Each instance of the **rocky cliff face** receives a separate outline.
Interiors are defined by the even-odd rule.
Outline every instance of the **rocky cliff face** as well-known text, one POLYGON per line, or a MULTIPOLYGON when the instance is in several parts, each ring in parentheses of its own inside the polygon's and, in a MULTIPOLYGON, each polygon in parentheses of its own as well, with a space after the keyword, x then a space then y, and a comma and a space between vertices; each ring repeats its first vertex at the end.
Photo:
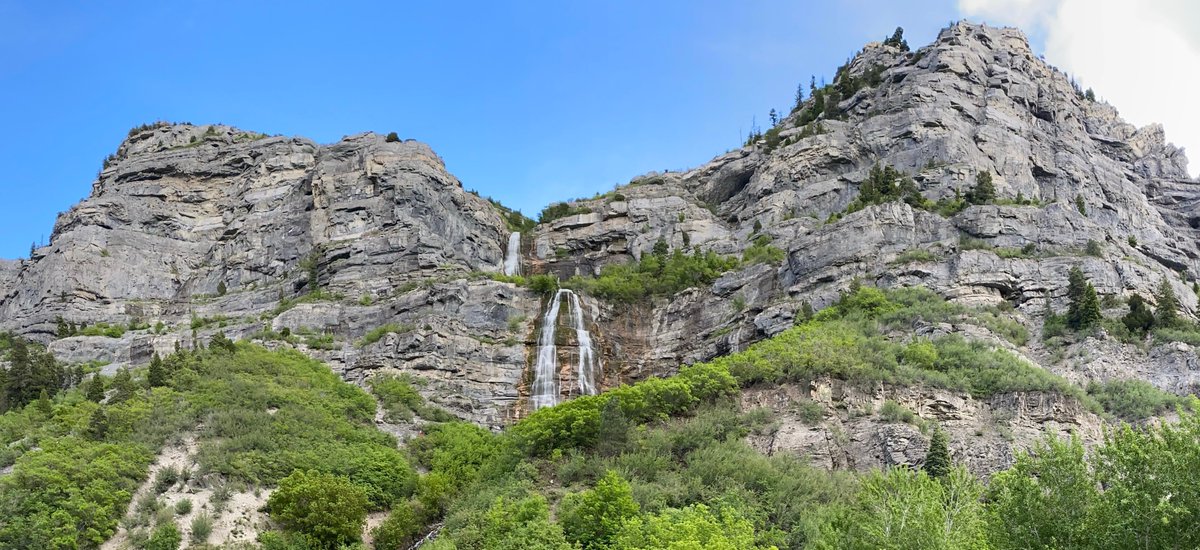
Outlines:
MULTIPOLYGON (((571 204, 592 211, 538 227, 534 252, 547 269, 563 275, 596 273, 602 265, 638 258, 662 237, 675 249, 686 245, 735 254, 749 247, 757 224, 788 257, 777 269, 760 266, 727 275, 710 288, 686 293, 659 309, 631 335, 615 334, 617 343, 631 338, 644 342, 626 361, 632 371, 659 371, 675 363, 709 357, 787 328, 804 300, 819 308, 829 303, 856 277, 881 286, 923 285, 959 302, 979 304, 1011 303, 1036 331, 1045 305, 1064 310, 1067 270, 1078 264, 1103 296, 1151 295, 1162 280, 1169 281, 1189 314, 1198 307, 1191 285, 1200 273, 1196 210, 1200 187, 1187 176, 1184 153, 1165 141, 1160 127, 1135 128, 1121 120, 1113 107, 1082 98, 1065 75, 1036 58, 1021 31, 962 23, 944 29, 933 44, 912 53, 882 44, 869 44, 846 66, 845 77, 866 79, 874 72, 879 83, 865 86, 837 102, 840 115, 801 126, 798 112, 782 121, 774 149, 764 140, 684 173, 650 174, 605 197, 571 204), (971 206, 949 217, 896 202, 868 207, 838 219, 876 164, 891 166, 912 176, 924 198, 936 201, 968 192, 980 172, 992 173, 999 204, 971 206), (1084 254, 1090 240, 1101 246, 1101 257, 1084 254), (734 297, 747 306, 736 312, 734 297)), ((1146 371, 1190 372, 1194 354, 1159 349, 1045 366, 1077 379, 1080 368, 1099 379, 1140 377, 1175 392, 1195 391, 1193 376, 1147 376, 1146 371)), ((1035 356, 1044 351, 1034 342, 1030 351, 1035 356)))
MULTIPOLYGON (((863 81, 814 122, 801 120, 812 100, 783 121, 773 137, 727 153, 694 170, 642 176, 611 194, 571 204, 582 212, 540 225, 523 239, 523 272, 591 276, 610 264, 637 260, 662 239, 673 249, 697 249, 737 256, 761 233, 786 253, 783 263, 749 265, 725 274, 713 284, 650 304, 623 306, 588 300, 605 367, 604 385, 672 372, 680 365, 734 351, 791 327, 802 304, 828 305, 857 278, 881 286, 924 285, 951 299, 970 304, 1012 304, 1019 319, 1036 333, 1044 307, 1065 308, 1066 272, 1079 264, 1102 296, 1150 295, 1162 280, 1170 281, 1189 316, 1198 309, 1191 284, 1200 274, 1200 184, 1187 178, 1185 155, 1165 141, 1160 127, 1136 128, 1122 121, 1112 107, 1081 98, 1064 74, 1038 60, 1019 31, 959 23, 944 30, 934 43, 913 53, 870 43, 839 76, 863 81), (993 174, 999 204, 971 206, 949 216, 892 201, 841 216, 877 163, 911 174, 921 194, 932 202, 966 192, 981 172, 993 174), (1101 257, 1083 254, 1090 241, 1100 246, 1101 257)), ((300 138, 270 137, 221 126, 165 125, 133 132, 100 174, 90 197, 59 217, 50 243, 20 262, 0 262, 0 328, 47 341, 61 360, 134 364, 218 333, 274 341, 286 328, 292 343, 360 383, 378 369, 398 369, 423 379, 422 394, 464 418, 497 427, 524 412, 542 299, 524 288, 488 277, 502 268, 509 229, 497 207, 464 190, 428 146, 362 133, 325 146, 300 138), (117 338, 95 336, 54 337, 57 317, 73 323, 146 324, 117 338), (379 339, 362 337, 381 326, 389 328, 379 339)), ((953 434, 969 454, 1004 457, 1050 422, 1094 429, 1098 420, 1046 396, 1015 396, 989 404, 928 393, 860 395, 826 380, 821 388, 788 388, 747 394, 745 402, 776 407, 791 391, 822 397, 829 412, 885 398, 904 402, 923 416, 961 424, 953 434), (988 431, 992 416, 1014 422, 1002 437, 988 431)), ((1109 341, 1087 341, 1057 355, 1035 340, 1016 352, 1078 382, 1138 377, 1175 393, 1195 392, 1200 379, 1196 353, 1184 343, 1141 349, 1109 341)), ((904 426, 868 426, 848 413, 827 413, 820 427, 806 433, 779 408, 786 427, 763 450, 804 452, 836 465, 859 455, 861 465, 904 461, 924 452, 918 439, 904 426), (835 425, 848 439, 831 448, 835 425)), ((980 458, 981 473, 999 467, 980 458)))

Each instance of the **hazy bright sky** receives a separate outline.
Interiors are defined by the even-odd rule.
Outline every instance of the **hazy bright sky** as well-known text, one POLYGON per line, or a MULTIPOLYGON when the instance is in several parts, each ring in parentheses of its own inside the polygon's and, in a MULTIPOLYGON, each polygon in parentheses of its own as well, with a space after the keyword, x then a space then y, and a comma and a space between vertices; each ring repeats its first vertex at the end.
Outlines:
MULTIPOLYGON (((800 2, 670 0, 651 2, 629 0, 484 2, 125 2, 116 7, 84 2, 0 1, 0 258, 25 257, 31 242, 48 240, 56 214, 86 196, 103 157, 114 151, 130 127, 156 120, 218 122, 272 134, 302 135, 326 144, 360 131, 393 132, 431 144, 465 185, 534 216, 548 202, 601 192, 647 171, 692 167, 739 145, 754 118, 764 126, 769 109, 789 110, 797 83, 827 76, 867 41, 882 39, 901 25, 914 48, 929 42, 940 28, 969 12, 975 19, 1031 25, 1037 50, 1049 43, 1048 57, 1129 114, 1139 107, 1137 124, 1172 114, 1148 108, 1178 99, 1120 62, 1157 69, 1176 59, 1175 69, 1196 78, 1198 63, 1184 51, 1147 51, 1158 62, 1150 66, 1144 56, 1120 55, 1113 60, 1078 53, 1094 40, 1127 43, 1105 29, 1092 12, 1087 33, 1070 14, 1091 0, 971 0, 800 2), (1088 74, 1107 69, 1120 76, 1114 83, 1088 74)), ((1170 26, 1196 52, 1198 23, 1180 26, 1177 15, 1136 19, 1144 50, 1175 45, 1157 29, 1170 26)), ((1195 111, 1167 122, 1167 137, 1181 144, 1198 143, 1195 111)))

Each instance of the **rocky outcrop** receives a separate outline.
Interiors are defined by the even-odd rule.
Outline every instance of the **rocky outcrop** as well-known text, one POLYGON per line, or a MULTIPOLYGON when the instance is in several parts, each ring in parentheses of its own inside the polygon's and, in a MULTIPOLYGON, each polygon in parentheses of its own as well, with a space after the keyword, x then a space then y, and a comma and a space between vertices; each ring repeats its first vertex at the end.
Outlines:
MULTIPOLYGON (((497 423, 496 398, 514 390, 524 363, 519 347, 482 344, 475 339, 506 328, 515 290, 511 285, 487 282, 467 283, 468 275, 499 270, 508 233, 499 212, 487 201, 465 191, 432 150, 418 142, 387 142, 381 135, 360 134, 326 147, 301 138, 270 137, 221 126, 162 125, 133 132, 100 174, 89 198, 59 216, 49 245, 36 250, 29 261, 0 263, 0 327, 45 341, 54 337, 56 317, 77 324, 105 323, 164 326, 130 331, 120 338, 82 336, 55 340, 50 347, 65 362, 110 361, 114 366, 143 363, 156 351, 164 353, 222 331, 233 337, 249 337, 265 328, 334 337, 316 347, 346 348, 345 355, 375 364, 406 365, 413 355, 428 351, 412 369, 449 368, 465 379, 455 389, 471 407, 487 404, 488 410, 470 418, 497 423), (401 354, 358 354, 352 343, 372 328, 390 323, 412 324, 425 343, 401 354), (508 367, 486 375, 481 367, 497 360, 508 367)), ((339 361, 349 370, 361 368, 348 359, 339 361)))
MULTIPOLYGON (((1200 275, 1200 185, 1187 177, 1185 155, 1165 141, 1161 128, 1129 126, 1110 105, 1084 99, 1065 75, 1036 58, 1021 32, 959 22, 942 31, 934 43, 914 52, 870 43, 839 72, 833 105, 811 121, 812 99, 764 138, 689 171, 647 174, 607 194, 569 204, 572 213, 523 233, 521 272, 593 277, 608 265, 639 260, 661 240, 672 250, 700 250, 738 256, 764 238, 784 253, 782 263, 743 265, 708 285, 642 305, 596 304, 594 337, 603 357, 605 386, 674 371, 679 365, 735 351, 790 327, 805 304, 827 306, 856 279, 882 286, 922 285, 963 304, 1011 305, 1034 334, 1046 307, 1064 309, 1067 271, 1078 264, 1104 297, 1147 296, 1165 279, 1174 287, 1187 316, 1198 311, 1192 284, 1200 275), (982 171, 992 174, 998 201, 941 213, 895 201, 847 212, 873 165, 889 165, 908 174, 929 202, 965 194, 982 171)), ((59 217, 50 244, 34 251, 29 260, 0 263, 0 328, 46 341, 66 361, 111 361, 110 370, 224 334, 301 348, 360 383, 381 368, 418 375, 427 398, 470 420, 497 427, 522 413, 542 299, 521 287, 489 277, 501 270, 510 231, 496 206, 464 190, 429 146, 362 133, 329 145, 224 126, 159 125, 134 131, 100 172, 90 197, 59 217), (71 323, 106 322, 134 327, 119 338, 79 336, 54 340, 58 316, 71 323), (381 326, 390 330, 376 341, 362 338, 381 326)), ((1199 380, 1195 351, 1173 344, 1140 349, 1109 340, 1077 343, 1064 355, 1035 341, 1014 351, 1077 382, 1138 377, 1175 393, 1192 392, 1199 380)), ((910 460, 920 445, 899 425, 864 438, 888 443, 877 461, 910 460)))
POLYGON ((924 463, 933 424, 946 431, 953 460, 983 478, 1012 466, 1017 454, 1051 434, 1059 437, 1078 436, 1088 447, 1102 440, 1102 420, 1074 400, 1057 394, 1031 393, 1000 394, 981 401, 952 391, 927 388, 880 386, 868 390, 834 379, 819 379, 804 385, 790 384, 768 388, 752 388, 742 393, 743 408, 767 408, 776 422, 775 430, 749 436, 749 443, 765 454, 788 453, 806 456, 814 465, 827 469, 866 469, 893 466, 919 467, 924 463), (895 410, 913 414, 908 421, 884 414, 886 402, 895 410))
MULTIPOLYGON (((1164 279, 1170 283, 1190 316, 1198 309, 1192 283, 1200 274, 1196 205, 1200 203, 1200 185, 1188 178, 1183 152, 1166 142, 1160 127, 1135 128, 1121 120, 1113 107, 1085 99, 1064 74, 1036 58, 1020 30, 960 23, 943 30, 933 44, 912 53, 881 44, 869 44, 845 67, 844 76, 869 83, 839 101, 834 111, 803 127, 799 111, 781 121, 776 148, 763 140, 686 172, 646 175, 603 197, 570 204, 591 213, 540 226, 534 235, 537 267, 563 276, 593 273, 607 263, 633 261, 662 238, 674 249, 698 248, 728 254, 743 252, 760 233, 788 254, 777 270, 755 267, 727 275, 710 288, 689 291, 637 316, 649 317, 633 324, 620 309, 607 309, 609 337, 631 352, 619 354, 631 372, 664 372, 679 363, 722 353, 783 330, 805 301, 818 308, 830 303, 856 279, 883 286, 923 285, 959 302, 979 305, 1012 304, 1036 332, 1045 308, 1065 309, 1066 272, 1078 264, 1103 296, 1123 298, 1135 293, 1148 297, 1164 279), (890 165, 912 176, 923 197, 935 202, 968 192, 980 172, 992 173, 999 204, 971 206, 950 216, 898 202, 873 206, 842 216, 872 167, 890 165), (1100 256, 1086 254, 1090 242, 1099 247, 1100 256)), ((1155 352, 1137 354, 1147 365, 1081 369, 1099 379, 1141 377, 1173 392, 1191 385, 1148 372, 1179 372, 1185 368, 1175 354, 1155 352)))

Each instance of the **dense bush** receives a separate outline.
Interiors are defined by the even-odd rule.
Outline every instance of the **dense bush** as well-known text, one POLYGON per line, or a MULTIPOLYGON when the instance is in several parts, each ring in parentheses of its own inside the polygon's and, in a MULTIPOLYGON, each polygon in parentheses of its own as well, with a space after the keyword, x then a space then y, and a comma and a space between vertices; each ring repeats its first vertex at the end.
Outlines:
POLYGON ((397 334, 402 334, 413 331, 414 327, 408 324, 389 323, 375 328, 367 332, 357 343, 358 347, 363 347, 377 342, 382 339, 385 335, 392 333, 397 334))
POLYGON ((1138 380, 1116 380, 1104 383, 1093 383, 1088 385, 1087 392, 1108 412, 1119 418, 1130 421, 1139 420, 1162 414, 1178 406, 1186 406, 1189 402, 1178 396, 1163 391, 1144 381, 1138 380))
POLYGON ((587 207, 583 207, 573 206, 567 203, 560 202, 551 204, 544 208, 539 215, 538 223, 541 224, 552 222, 552 221, 570 216, 581 214, 591 213, 591 209, 587 207))
MULTIPOLYGON (((688 288, 708 286, 723 273, 737 266, 738 260, 721 256, 713 252, 695 252, 688 254, 678 250, 670 253, 660 249, 657 253, 643 255, 641 261, 630 264, 613 264, 604 267, 599 277, 588 279, 576 277, 568 281, 566 285, 584 290, 588 293, 606 300, 621 303, 632 303, 654 297, 669 296, 688 288)), ((770 259, 777 258, 776 254, 764 249, 762 255, 770 259)))
POLYGON ((271 495, 266 506, 273 520, 281 524, 286 530, 299 533, 316 542, 323 548, 334 548, 359 539, 367 511, 367 497, 362 488, 341 477, 312 471, 306 472, 298 470, 280 481, 278 488, 271 495))
MULTIPOLYGON (((161 359, 166 385, 150 389, 134 384, 123 390, 114 378, 114 390, 105 406, 88 399, 82 389, 71 389, 48 403, 49 415, 35 403, 0 415, 0 459, 13 466, 12 473, 0 478, 0 547, 95 547, 112 535, 135 489, 145 478, 152 457, 169 438, 203 424, 198 434, 198 473, 248 485, 272 485, 298 468, 343 476, 363 493, 372 509, 385 509, 410 497, 417 476, 391 437, 374 429, 374 402, 365 392, 340 380, 328 367, 293 351, 271 352, 241 343, 231 350, 183 351, 161 359), (96 418, 103 418, 103 429, 94 427, 96 418)), ((103 378, 96 377, 85 387, 102 389, 103 378)))

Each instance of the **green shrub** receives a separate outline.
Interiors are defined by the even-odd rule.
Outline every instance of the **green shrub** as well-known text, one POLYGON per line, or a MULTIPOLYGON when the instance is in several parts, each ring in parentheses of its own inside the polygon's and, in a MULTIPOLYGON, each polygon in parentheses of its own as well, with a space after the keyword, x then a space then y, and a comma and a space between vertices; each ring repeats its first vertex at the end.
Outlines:
POLYGON ((927 262, 934 261, 938 258, 931 252, 921 248, 912 248, 904 251, 893 260, 892 264, 901 264, 917 262, 927 262))
POLYGON ((548 223, 563 218, 580 214, 592 213, 591 209, 587 207, 572 206, 566 203, 552 203, 544 208, 539 215, 538 224, 548 223))
POLYGON ((396 132, 389 132, 385 138, 385 142, 398 142, 401 141, 396 132))
POLYGON ((917 419, 916 415, 910 410, 891 400, 885 400, 879 410, 879 414, 882 419, 887 422, 893 422, 914 423, 917 419))
POLYGON ((168 522, 157 525, 144 547, 144 550, 178 550, 182 541, 182 537, 176 525, 172 522, 168 522))
POLYGON ((357 343, 357 347, 363 347, 377 342, 383 338, 386 334, 404 334, 412 331, 415 327, 409 324, 388 323, 367 332, 357 343))
POLYGON ((268 499, 267 508, 273 520, 289 531, 306 535, 327 548, 358 541, 366 517, 368 500, 365 491, 345 478, 313 471, 306 472, 298 470, 281 480, 278 487, 268 499))
MULTIPOLYGON (((655 297, 671 296, 685 289, 710 285, 723 273, 737 266, 737 259, 724 258, 711 251, 686 254, 678 250, 672 253, 644 254, 637 264, 611 264, 603 268, 600 276, 593 279, 572 278, 567 284, 606 300, 619 303, 635 303, 655 297)), ((762 247, 756 254, 768 260, 781 259, 780 253, 773 253, 762 247)))
POLYGON ((746 265, 752 265, 760 263, 769 264, 778 264, 782 262, 786 255, 784 251, 769 244, 771 240, 767 235, 761 235, 754 240, 752 247, 749 247, 743 252, 742 263, 746 265))
POLYGON ((212 532, 213 526, 213 517, 207 512, 199 512, 193 519, 190 525, 191 529, 190 537, 193 544, 205 544, 212 532))
POLYGON ((186 498, 177 502, 174 507, 174 511, 176 515, 185 515, 189 514, 192 510, 193 504, 191 500, 186 498))
POLYGON ((1103 408, 1107 412, 1119 418, 1130 421, 1140 420, 1165 413, 1180 405, 1186 405, 1186 401, 1179 397, 1163 391, 1144 381, 1138 380, 1116 380, 1103 383, 1089 383, 1087 391, 1103 408))
POLYGON ((795 411, 800 420, 806 424, 813 425, 820 423, 824 419, 825 411, 824 407, 819 403, 813 401, 806 400, 794 403, 795 411))
POLYGON ((559 282, 558 278, 552 275, 542 274, 527 277, 527 282, 529 289, 536 294, 547 295, 552 294, 559 289, 559 282))
POLYGON ((630 483, 610 469, 594 488, 580 493, 568 494, 559 506, 559 517, 566 539, 584 549, 605 549, 610 547, 626 522, 640 513, 640 507, 633 498, 630 483))
POLYGON ((397 503, 390 512, 387 518, 372 531, 372 535, 375 549, 408 549, 423 527, 411 504, 407 502, 397 503))
POLYGON ((755 545, 755 528, 752 522, 742 517, 732 508, 724 508, 715 513, 703 504, 696 504, 682 509, 666 509, 656 515, 645 517, 635 517, 625 524, 616 541, 616 547, 625 550, 653 550, 663 548, 701 548, 719 550, 766 550, 771 547, 755 545))
POLYGON ((95 323, 97 324, 87 326, 80 328, 77 334, 83 336, 102 336, 110 338, 121 338, 129 328, 124 325, 112 325, 105 323, 95 323))

